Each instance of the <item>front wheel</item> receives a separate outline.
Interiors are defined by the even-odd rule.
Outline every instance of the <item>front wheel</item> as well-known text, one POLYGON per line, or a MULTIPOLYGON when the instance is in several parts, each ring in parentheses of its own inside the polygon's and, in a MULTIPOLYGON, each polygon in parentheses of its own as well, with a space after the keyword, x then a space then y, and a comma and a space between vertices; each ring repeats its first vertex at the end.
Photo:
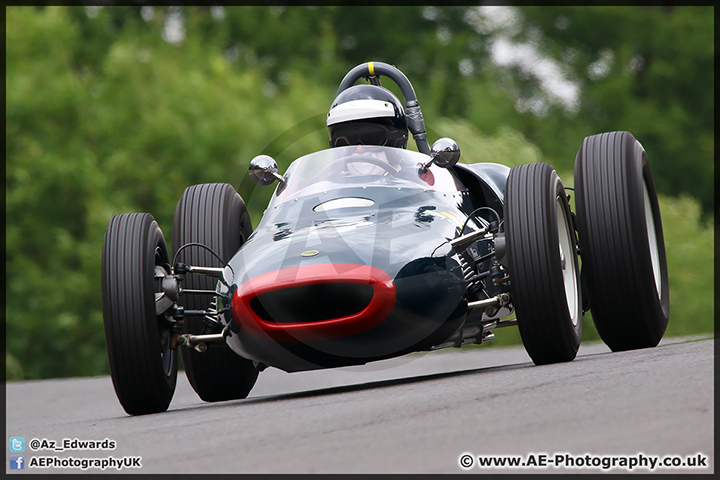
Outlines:
POLYGON ((167 246, 162 233, 155 219, 148 213, 119 214, 112 218, 105 234, 102 256, 102 291, 104 327, 112 381, 119 400, 126 412, 132 415, 162 412, 167 410, 175 390, 178 365, 177 350, 171 349, 172 325, 162 312, 156 312, 155 296, 163 291, 157 279, 170 272, 167 246))
POLYGON ((581 339, 582 328, 581 291, 574 231, 572 224, 569 203, 562 184, 554 169, 548 163, 534 163, 515 167, 510 170, 506 186, 506 240, 512 299, 516 312, 518 326, 525 349, 535 364, 545 364, 569 361, 575 358, 581 339))

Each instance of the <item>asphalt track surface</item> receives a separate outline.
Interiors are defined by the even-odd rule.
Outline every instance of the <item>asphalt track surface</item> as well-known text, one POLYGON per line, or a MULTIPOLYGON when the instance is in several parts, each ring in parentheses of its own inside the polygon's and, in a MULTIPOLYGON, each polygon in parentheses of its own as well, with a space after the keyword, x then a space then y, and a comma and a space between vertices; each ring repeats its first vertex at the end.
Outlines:
MULTIPOLYGON (((689 341, 685 339, 666 339, 656 348, 611 354, 603 344, 583 345, 574 362, 534 367, 522 348, 483 347, 418 354, 358 367, 290 374, 270 368, 261 374, 249 399, 210 404, 200 401, 182 373, 169 412, 135 417, 127 416, 118 403, 109 377, 12 382, 6 385, 7 414, 6 443, 11 436, 25 437, 26 472, 11 471, 6 459, 6 473, 81 473, 72 468, 27 468, 32 457, 51 456, 76 459, 141 456, 141 469, 123 469, 123 473, 473 473, 557 473, 564 472, 602 473, 602 467, 575 469, 532 466, 494 470, 477 466, 477 456, 518 456, 528 463, 566 453, 580 462, 602 462, 602 457, 705 456, 708 467, 680 470, 657 468, 656 473, 687 472, 714 473, 714 340, 689 341), (115 440, 115 450, 95 451, 30 451, 31 439, 47 439, 61 443, 63 439, 100 440, 115 440), (473 456, 473 466, 466 470, 459 465, 462 454, 473 456)), ((649 473, 648 468, 611 468, 610 473, 649 473)), ((85 473, 114 473, 118 470, 90 468, 85 473)))

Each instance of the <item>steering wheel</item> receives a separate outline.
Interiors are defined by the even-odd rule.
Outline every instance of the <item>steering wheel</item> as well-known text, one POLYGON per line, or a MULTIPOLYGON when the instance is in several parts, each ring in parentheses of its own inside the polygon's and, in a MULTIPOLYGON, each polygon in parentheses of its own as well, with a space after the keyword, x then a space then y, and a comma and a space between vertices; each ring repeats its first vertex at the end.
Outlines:
POLYGON ((379 76, 385 75, 396 83, 400 89, 405 99, 406 117, 409 131, 413 134, 418 150, 422 153, 430 155, 430 147, 427 138, 426 130, 420 106, 411 83, 407 78, 400 70, 393 66, 382 62, 368 62, 355 67, 345 75, 338 89, 337 94, 338 94, 350 87, 361 78, 368 78, 373 85, 380 85, 379 76))
POLYGON ((360 154, 354 154, 338 159, 325 167, 317 174, 316 178, 323 178, 340 173, 351 163, 368 163, 380 167, 392 176, 396 176, 399 170, 397 170, 386 162, 378 159, 374 157, 360 154))

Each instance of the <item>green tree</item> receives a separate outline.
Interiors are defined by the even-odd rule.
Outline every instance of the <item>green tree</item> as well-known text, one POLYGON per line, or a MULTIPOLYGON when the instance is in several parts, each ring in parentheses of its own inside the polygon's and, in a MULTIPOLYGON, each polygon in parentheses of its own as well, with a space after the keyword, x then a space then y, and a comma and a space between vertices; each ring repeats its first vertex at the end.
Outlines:
POLYGON ((714 43, 712 7, 662 7, 658 6, 608 7, 525 7, 521 9, 522 25, 517 36, 518 41, 536 40, 545 54, 561 63, 569 77, 579 86, 579 105, 576 112, 555 111, 542 118, 532 118, 521 131, 540 146, 546 156, 563 164, 572 161, 583 137, 604 131, 629 130, 638 138, 648 152, 659 192, 671 195, 688 194, 699 199, 706 212, 713 212, 714 134, 714 43))
MULTIPOLYGON (((307 119, 325 93, 301 76, 290 76, 293 86, 283 98, 274 98, 261 71, 253 69, 234 69, 220 51, 204 50, 190 37, 186 46, 173 45, 156 38, 161 26, 129 21, 113 33, 104 54, 84 54, 88 30, 81 28, 73 8, 50 7, 41 9, 20 7, 7 10, 7 218, 7 345, 13 366, 18 361, 27 378, 95 374, 107 371, 100 300, 100 254, 105 229, 112 214, 134 211, 153 211, 168 239, 174 207, 186 185, 223 180, 238 186, 252 157, 261 151, 273 137, 307 119)), ((279 158, 287 164, 293 156, 325 146, 322 135, 311 135, 288 146, 279 158)), ((242 195, 251 201, 254 193, 243 186, 242 195)), ((258 218, 261 207, 255 206, 254 216, 258 218)), ((97 22, 107 21, 99 14, 97 22)))

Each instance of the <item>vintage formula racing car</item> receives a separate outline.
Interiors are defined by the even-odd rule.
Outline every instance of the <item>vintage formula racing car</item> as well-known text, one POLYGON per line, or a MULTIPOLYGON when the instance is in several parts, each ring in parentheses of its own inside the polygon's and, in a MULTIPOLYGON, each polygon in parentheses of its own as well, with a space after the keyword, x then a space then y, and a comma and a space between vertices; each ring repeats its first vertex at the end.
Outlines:
POLYGON ((459 164, 460 150, 455 141, 442 137, 430 149, 418 100, 408 78, 394 66, 373 61, 355 67, 343 78, 327 118, 332 148, 298 157, 281 175, 274 159, 262 154, 250 161, 249 174, 258 185, 278 184, 254 231, 245 203, 231 185, 223 183, 188 186, 177 205, 172 224, 172 253, 157 223, 149 212, 114 215, 107 228, 102 253, 103 314, 112 381, 121 405, 130 415, 160 412, 168 409, 176 384, 179 352, 191 386, 207 402, 246 398, 261 371, 270 365, 288 372, 355 365, 416 352, 488 342, 496 328, 517 325, 525 348, 535 365, 569 361, 575 358, 581 338, 583 315, 590 310, 600 336, 612 351, 657 346, 666 328, 669 314, 668 276, 660 212, 648 158, 641 144, 628 132, 603 133, 585 138, 575 159, 575 212, 571 211, 568 192, 549 163, 532 163, 511 168, 493 163, 459 164), (381 75, 395 81, 405 104, 381 85, 381 75), (419 152, 404 148, 411 133, 419 152), (365 77, 369 84, 354 85, 365 77))

